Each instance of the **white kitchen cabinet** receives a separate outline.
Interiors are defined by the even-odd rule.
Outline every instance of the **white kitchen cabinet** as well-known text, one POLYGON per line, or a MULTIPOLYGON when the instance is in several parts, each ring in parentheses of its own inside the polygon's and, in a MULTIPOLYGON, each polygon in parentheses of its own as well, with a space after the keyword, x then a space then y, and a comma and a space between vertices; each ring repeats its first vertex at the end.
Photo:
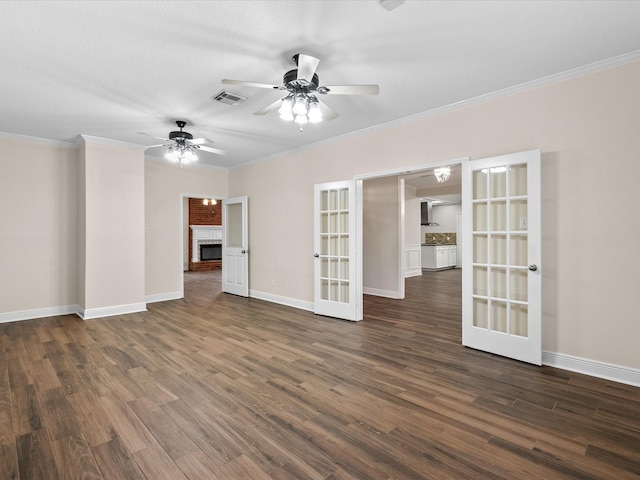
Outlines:
POLYGON ((421 265, 423 269, 434 270, 450 268, 455 268, 457 261, 457 247, 454 245, 421 245, 421 265))
POLYGON ((455 268, 457 264, 457 246, 453 245, 449 246, 448 247, 448 265, 455 268))

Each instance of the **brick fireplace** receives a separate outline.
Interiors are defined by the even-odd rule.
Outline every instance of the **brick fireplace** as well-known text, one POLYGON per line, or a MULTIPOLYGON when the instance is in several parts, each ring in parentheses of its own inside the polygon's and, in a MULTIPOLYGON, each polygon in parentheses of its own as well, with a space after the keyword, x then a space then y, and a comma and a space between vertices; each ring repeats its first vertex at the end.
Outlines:
POLYGON ((194 198, 189 198, 189 245, 188 250, 190 271, 198 271, 213 270, 222 266, 221 254, 222 236, 222 216, 221 201, 216 205, 203 205, 202 199, 194 198))
POLYGON ((190 262, 190 270, 197 271, 210 270, 216 268, 220 268, 222 263, 221 258, 222 234, 222 226, 194 225, 190 225, 191 235, 190 262), (215 251, 219 252, 219 255, 215 255, 215 251), (213 257, 218 256, 218 258, 213 257))

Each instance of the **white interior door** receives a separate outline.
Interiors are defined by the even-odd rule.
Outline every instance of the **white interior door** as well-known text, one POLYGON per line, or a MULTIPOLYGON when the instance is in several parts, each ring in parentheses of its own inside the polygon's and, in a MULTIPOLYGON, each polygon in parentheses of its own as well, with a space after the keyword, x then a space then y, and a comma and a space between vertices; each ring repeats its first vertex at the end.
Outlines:
POLYGON ((248 197, 242 196, 223 200, 223 233, 222 254, 222 292, 229 293, 249 297, 248 267, 249 262, 248 241, 248 197))
POLYGON ((541 271, 540 192, 540 150, 536 150, 471 161, 463 163, 463 268, 462 341, 466 346, 535 364, 541 365, 541 271))
POLYGON ((362 320, 362 288, 358 273, 361 263, 361 242, 357 237, 357 221, 361 222, 361 215, 356 210, 356 181, 342 181, 315 185, 314 192, 314 258, 314 312, 317 314, 356 321, 362 320))

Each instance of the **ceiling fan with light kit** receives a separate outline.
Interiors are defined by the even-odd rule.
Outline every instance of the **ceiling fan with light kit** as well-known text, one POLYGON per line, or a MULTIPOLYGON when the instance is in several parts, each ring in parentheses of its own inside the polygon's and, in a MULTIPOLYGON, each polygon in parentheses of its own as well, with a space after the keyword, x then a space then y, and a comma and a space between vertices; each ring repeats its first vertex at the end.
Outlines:
POLYGON ((318 99, 317 94, 324 95, 377 95, 379 91, 379 85, 320 85, 319 76, 315 73, 320 60, 312 56, 299 53, 291 58, 298 68, 287 71, 284 75, 281 85, 276 85, 236 80, 223 79, 221 83, 251 87, 280 90, 288 92, 284 98, 279 99, 254 113, 254 115, 264 115, 277 109, 282 120, 293 121, 301 125, 309 123, 318 123, 324 120, 330 120, 339 116, 336 112, 318 99))
POLYGON ((181 167, 198 160, 196 153, 197 149, 220 155, 226 155, 225 151, 206 145, 214 143, 210 140, 205 138, 193 138, 192 134, 182 130, 186 125, 185 121, 178 120, 174 123, 179 127, 179 131, 173 131, 169 133, 168 138, 159 137, 142 132, 137 133, 149 136, 158 139, 163 140, 164 143, 145 147, 150 148, 162 146, 168 147, 164 158, 174 163, 179 163, 181 167))

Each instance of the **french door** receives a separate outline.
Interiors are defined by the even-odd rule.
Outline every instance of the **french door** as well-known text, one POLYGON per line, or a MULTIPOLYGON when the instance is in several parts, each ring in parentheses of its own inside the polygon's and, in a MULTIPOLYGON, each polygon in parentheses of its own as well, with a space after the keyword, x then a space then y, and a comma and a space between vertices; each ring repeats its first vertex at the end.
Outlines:
POLYGON ((248 250, 248 197, 242 196, 223 200, 223 233, 222 254, 222 292, 248 297, 249 293, 248 272, 249 257, 248 250))
POLYGON ((357 222, 361 222, 361 215, 356 209, 357 188, 361 188, 361 183, 353 180, 314 185, 314 312, 317 314, 356 321, 362 320, 362 289, 357 272, 361 270, 361 242, 357 236, 357 222))
POLYGON ((540 150, 536 150, 477 160, 463 163, 463 263, 462 343, 466 346, 535 364, 541 365, 541 256, 540 207, 540 150))

